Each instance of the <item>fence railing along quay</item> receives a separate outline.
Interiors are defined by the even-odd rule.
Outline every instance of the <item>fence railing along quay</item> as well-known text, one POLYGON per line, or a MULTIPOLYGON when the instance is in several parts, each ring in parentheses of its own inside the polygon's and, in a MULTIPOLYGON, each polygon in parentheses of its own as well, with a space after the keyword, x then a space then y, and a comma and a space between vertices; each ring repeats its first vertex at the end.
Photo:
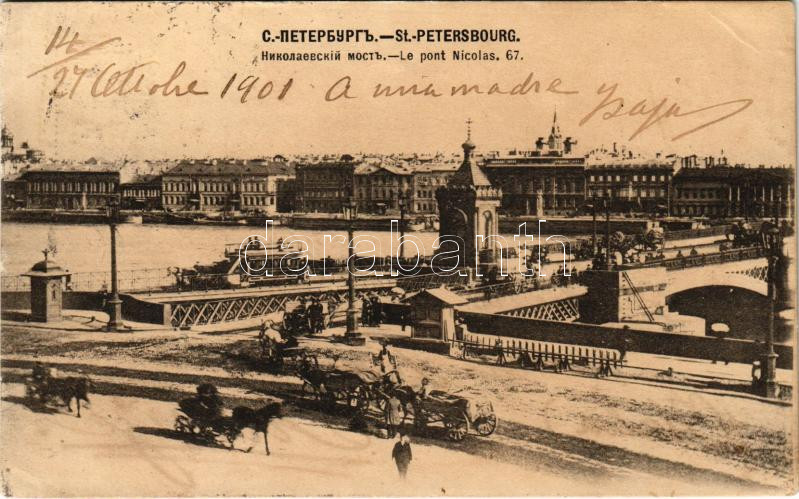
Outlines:
MULTIPOLYGON (((168 268, 124 270, 118 272, 118 284, 121 292, 139 292, 151 290, 158 290, 174 288, 177 284, 175 276, 168 268)), ((111 287, 111 272, 76 272, 64 278, 65 289, 69 291, 85 291, 89 292, 110 291, 111 287)), ((0 280, 0 288, 3 292, 30 291, 30 279, 23 275, 1 275, 0 280)))
POLYGON ((465 360, 470 356, 488 355, 494 357, 496 365, 516 365, 520 367, 541 370, 549 369, 558 372, 571 370, 573 364, 597 369, 596 374, 604 376, 613 374, 612 370, 624 366, 625 360, 618 350, 604 348, 546 342, 534 340, 493 337, 465 333, 461 339, 456 338, 451 341, 455 355, 465 360))

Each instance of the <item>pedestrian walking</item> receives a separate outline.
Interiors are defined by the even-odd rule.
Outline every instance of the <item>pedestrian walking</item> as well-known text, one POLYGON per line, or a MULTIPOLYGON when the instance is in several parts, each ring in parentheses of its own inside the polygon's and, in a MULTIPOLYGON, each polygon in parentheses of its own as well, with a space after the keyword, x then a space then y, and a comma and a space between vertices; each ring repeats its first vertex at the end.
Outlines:
POLYGON ((400 477, 404 479, 406 477, 409 465, 412 459, 412 452, 408 435, 400 433, 400 438, 395 445, 392 452, 392 459, 395 461, 400 477))
POLYGON ((392 396, 387 401, 385 412, 385 421, 387 430, 388 438, 394 438, 400 429, 403 422, 402 403, 400 399, 392 396))

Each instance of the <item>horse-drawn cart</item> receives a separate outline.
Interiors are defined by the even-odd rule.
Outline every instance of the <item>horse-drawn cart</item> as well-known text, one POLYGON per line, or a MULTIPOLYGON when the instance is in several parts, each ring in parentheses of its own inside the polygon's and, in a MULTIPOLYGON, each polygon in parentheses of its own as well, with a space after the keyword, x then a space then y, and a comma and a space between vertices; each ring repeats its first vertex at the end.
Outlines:
POLYGON ((447 437, 454 441, 462 441, 472 428, 481 436, 491 435, 497 427, 497 419, 491 401, 477 401, 464 397, 440 391, 432 391, 425 398, 417 397, 413 405, 414 413, 414 425, 418 431, 424 430, 430 423, 442 422, 447 431, 447 437))
POLYGON ((382 380, 379 375, 368 371, 331 368, 320 367, 318 359, 315 355, 308 355, 302 358, 297 374, 303 382, 303 392, 315 396, 331 410, 337 402, 344 401, 347 406, 360 412, 367 412, 372 396, 372 386, 382 380))

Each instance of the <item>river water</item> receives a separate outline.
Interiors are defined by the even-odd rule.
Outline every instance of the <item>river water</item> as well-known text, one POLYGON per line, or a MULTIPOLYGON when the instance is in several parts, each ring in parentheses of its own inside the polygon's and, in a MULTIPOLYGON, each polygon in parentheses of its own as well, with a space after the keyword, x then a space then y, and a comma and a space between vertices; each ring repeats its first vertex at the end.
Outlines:
MULTIPOLYGON (((120 270, 153 269, 171 267, 191 267, 198 263, 207 264, 224 258, 225 244, 239 244, 251 235, 265 236, 265 228, 242 226, 196 226, 121 224, 118 228, 118 264, 120 270)), ((57 248, 55 259, 62 267, 74 272, 108 271, 110 267, 110 230, 106 225, 76 225, 5 223, 0 228, 0 249, 2 253, 2 274, 21 274, 43 258, 41 251, 52 242, 57 248)), ((272 228, 267 240, 271 242, 294 235, 303 235, 310 246, 309 252, 313 259, 328 257, 343 259, 347 257, 346 232, 299 230, 278 226, 272 228), (332 241, 325 241, 325 235, 333 236, 332 241)), ((366 236, 376 245, 375 256, 391 255, 392 233, 388 232, 359 232, 356 237, 366 236)), ((412 232, 425 256, 432 256, 437 232, 412 232)), ((411 257, 418 253, 413 244, 404 244, 405 257, 411 257)), ((362 253, 371 250, 370 243, 359 243, 357 252, 362 253)), ((513 243, 513 235, 505 235, 509 245, 513 243)), ((395 233, 393 238, 396 249, 399 234, 395 233)))

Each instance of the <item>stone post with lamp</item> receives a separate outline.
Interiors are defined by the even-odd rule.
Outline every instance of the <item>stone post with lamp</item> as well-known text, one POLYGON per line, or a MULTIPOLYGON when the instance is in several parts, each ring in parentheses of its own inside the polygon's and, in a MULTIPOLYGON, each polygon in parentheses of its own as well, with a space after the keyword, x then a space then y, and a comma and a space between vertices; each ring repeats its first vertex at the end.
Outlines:
POLYGON ((343 206, 344 215, 347 221, 348 243, 347 278, 348 292, 347 296, 348 300, 348 307, 346 315, 346 330, 344 340, 346 344, 353 346, 364 345, 366 340, 358 330, 358 319, 355 307, 356 296, 355 295, 355 278, 354 245, 353 241, 354 237, 354 226, 357 215, 357 206, 352 195, 348 200, 343 206))

